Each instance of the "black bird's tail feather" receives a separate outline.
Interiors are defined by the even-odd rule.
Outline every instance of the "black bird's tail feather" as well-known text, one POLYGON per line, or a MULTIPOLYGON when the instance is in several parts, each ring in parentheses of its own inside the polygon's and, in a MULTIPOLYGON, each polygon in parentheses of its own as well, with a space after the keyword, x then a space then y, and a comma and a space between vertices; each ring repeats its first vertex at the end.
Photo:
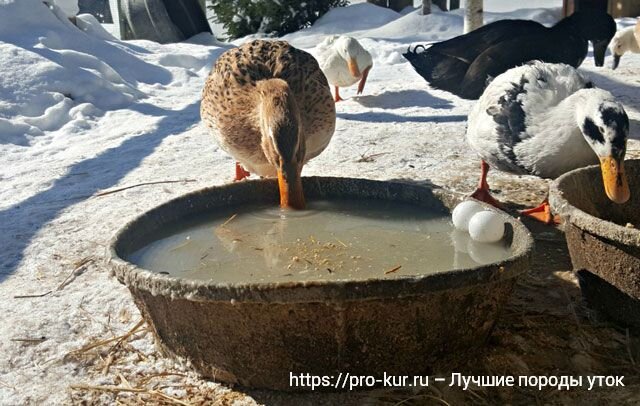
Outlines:
POLYGON ((447 91, 463 98, 467 98, 461 85, 464 81, 465 75, 469 67, 469 63, 459 58, 451 56, 438 52, 431 48, 427 48, 423 45, 416 45, 412 51, 410 47, 403 55, 411 64, 416 72, 428 82, 432 87, 447 91), (417 52, 419 48, 425 49, 421 52, 417 52))

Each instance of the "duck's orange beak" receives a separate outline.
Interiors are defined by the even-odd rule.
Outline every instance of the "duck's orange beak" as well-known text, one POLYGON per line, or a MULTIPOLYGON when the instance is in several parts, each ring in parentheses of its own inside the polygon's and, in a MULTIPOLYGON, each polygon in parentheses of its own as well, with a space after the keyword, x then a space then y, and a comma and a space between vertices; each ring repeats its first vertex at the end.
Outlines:
POLYGON ((600 157, 600 163, 605 191, 610 200, 616 203, 621 204, 627 202, 630 197, 630 192, 626 176, 624 170, 624 162, 611 156, 606 157, 600 157))
POLYGON ((348 62, 348 67, 351 74, 354 78, 360 78, 361 74, 360 70, 359 70, 357 62, 355 58, 350 58, 348 62))
POLYGON ((289 208, 301 210, 305 208, 306 204, 303 192, 301 177, 301 166, 299 169, 298 165, 289 163, 291 164, 283 164, 281 168, 277 170, 278 181, 280 196, 280 206, 283 208, 289 208))
POLYGON ((357 94, 361 94, 363 92, 364 88, 371 66, 370 66, 366 68, 365 69, 362 73, 362 78, 359 83, 358 87, 357 94))

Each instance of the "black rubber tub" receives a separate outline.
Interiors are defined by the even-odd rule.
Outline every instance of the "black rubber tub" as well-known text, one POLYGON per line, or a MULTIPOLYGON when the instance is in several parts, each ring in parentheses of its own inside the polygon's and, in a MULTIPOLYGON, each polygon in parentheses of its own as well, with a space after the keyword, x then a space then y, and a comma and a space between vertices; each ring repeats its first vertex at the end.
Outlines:
MULTIPOLYGON (((311 389, 289 386, 289 372, 338 377, 339 372, 380 377, 385 373, 400 375, 427 374, 436 371, 453 371, 456 365, 484 344, 519 275, 529 269, 533 240, 526 228, 517 220, 501 212, 508 229, 513 256, 501 262, 472 269, 458 269, 441 273, 410 276, 384 277, 355 281, 219 284, 174 278, 139 268, 123 259, 150 240, 156 231, 187 216, 250 203, 278 203, 277 183, 271 180, 256 180, 205 189, 182 196, 139 216, 121 229, 112 241, 110 262, 118 279, 128 286, 138 306, 166 353, 188 358, 200 373, 217 380, 246 386, 284 390, 311 389)), ((302 179, 307 200, 342 198, 378 199, 409 203, 446 214, 462 197, 446 191, 408 184, 357 179, 312 177, 302 179)))
POLYGON ((639 328, 640 326, 640 160, 627 160, 625 167, 631 193, 631 199, 623 204, 616 204, 608 199, 604 190, 599 166, 593 166, 572 171, 560 177, 550 186, 550 202, 554 211, 561 215, 565 221, 565 232, 574 270, 577 274, 583 295, 590 306, 616 321, 639 328))

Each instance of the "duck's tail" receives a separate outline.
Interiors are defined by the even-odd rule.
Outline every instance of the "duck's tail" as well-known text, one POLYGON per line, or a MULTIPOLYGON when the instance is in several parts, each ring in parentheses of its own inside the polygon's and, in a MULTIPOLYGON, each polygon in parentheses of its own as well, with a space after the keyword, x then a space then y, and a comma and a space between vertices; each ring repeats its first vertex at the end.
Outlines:
POLYGON ((428 82, 432 87, 447 91, 463 98, 473 98, 466 95, 462 85, 464 81, 466 73, 469 67, 469 63, 461 59, 438 52, 432 48, 427 48, 423 45, 417 45, 411 51, 411 46, 403 55, 411 64, 416 72, 428 82), (422 48, 422 52, 417 51, 422 48))

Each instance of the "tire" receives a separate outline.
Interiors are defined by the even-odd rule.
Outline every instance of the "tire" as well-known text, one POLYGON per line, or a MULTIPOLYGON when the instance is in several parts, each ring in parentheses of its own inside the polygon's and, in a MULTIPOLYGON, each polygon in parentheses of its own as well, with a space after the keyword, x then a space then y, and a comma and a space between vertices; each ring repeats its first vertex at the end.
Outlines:
POLYGON ((144 39, 162 43, 178 42, 187 39, 171 20, 162 0, 120 0, 120 9, 126 19, 130 29, 135 39, 144 39))
POLYGON ((185 38, 189 38, 195 35, 204 32, 212 33, 205 15, 198 1, 199 0, 163 0, 164 5, 170 18, 178 29, 180 30, 185 38))

